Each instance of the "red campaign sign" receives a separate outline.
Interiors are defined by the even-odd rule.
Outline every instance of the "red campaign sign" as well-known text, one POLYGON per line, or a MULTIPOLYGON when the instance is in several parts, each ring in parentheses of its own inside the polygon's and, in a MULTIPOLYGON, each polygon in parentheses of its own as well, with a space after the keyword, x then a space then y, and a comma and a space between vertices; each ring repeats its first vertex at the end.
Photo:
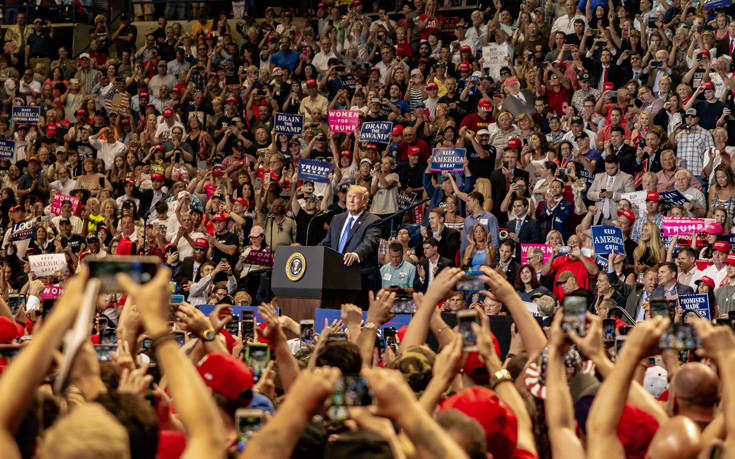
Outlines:
POLYGON ((273 252, 269 251, 250 250, 250 251, 243 262, 245 264, 268 266, 270 267, 273 266, 273 252))
POLYGON ((328 110, 328 123, 330 132, 347 133, 354 133, 357 129, 359 118, 359 111, 355 110, 328 110))
POLYGON ((60 193, 56 193, 52 202, 50 210, 52 214, 57 215, 61 215, 61 206, 64 200, 70 200, 72 204, 72 214, 76 215, 77 209, 79 205, 79 199, 65 194, 60 193))

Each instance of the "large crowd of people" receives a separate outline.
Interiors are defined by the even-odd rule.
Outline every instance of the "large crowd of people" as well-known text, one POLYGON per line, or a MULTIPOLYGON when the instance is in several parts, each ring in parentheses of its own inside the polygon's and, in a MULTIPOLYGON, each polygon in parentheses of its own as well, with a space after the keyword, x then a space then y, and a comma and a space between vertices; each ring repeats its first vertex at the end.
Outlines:
POLYGON ((106 2, 1 2, 4 26, 0 31, 0 393, 0 447, 3 457, 117 458, 220 457, 265 458, 377 457, 416 458, 728 457, 735 449, 735 24, 729 2, 696 0, 512 0, 472 6, 451 0, 333 1, 279 8, 248 2, 135 2, 119 15, 110 15, 106 2), (288 314, 271 288, 274 254, 280 246, 328 246, 361 271, 362 293, 341 307, 339 320, 322 324, 288 314), (97 301, 91 337, 80 346, 67 378, 61 354, 84 300, 92 261, 118 255, 155 257, 160 263, 152 280, 118 274, 119 292, 104 288, 97 301), (87 20, 90 32, 67 42, 54 21, 87 20), (365 142, 361 127, 370 121, 384 130, 365 142), (413 314, 401 327, 392 327, 396 312, 413 314))

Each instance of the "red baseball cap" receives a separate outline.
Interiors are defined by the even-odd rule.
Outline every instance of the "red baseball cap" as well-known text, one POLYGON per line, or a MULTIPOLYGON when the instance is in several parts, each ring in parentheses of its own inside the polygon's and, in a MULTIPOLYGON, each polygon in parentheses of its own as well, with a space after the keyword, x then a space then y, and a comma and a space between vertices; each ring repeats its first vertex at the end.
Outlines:
POLYGON ((324 3, 320 3, 316 6, 321 9, 326 8, 326 4, 324 3))
POLYGON ((163 174, 159 173, 154 173, 151 175, 151 179, 154 180, 164 181, 165 179, 163 174))
POLYGON ((227 98, 225 102, 228 103, 233 103, 237 104, 237 99, 234 97, 231 96, 227 98))
POLYGON ((88 112, 83 108, 81 108, 76 111, 76 115, 82 115, 80 114, 86 115, 88 112))
POLYGON ((248 203, 247 199, 243 198, 234 198, 230 201, 234 203, 236 202, 241 204, 246 207, 247 207, 249 203, 248 203))
POLYGON ((702 84, 704 90, 705 89, 714 89, 715 87, 714 83, 711 81, 706 81, 702 84))
POLYGON ((459 67, 458 67, 460 71, 469 71, 471 67, 469 62, 468 61, 464 61, 460 63, 459 67))
POLYGON ((26 161, 31 162, 35 162, 40 164, 40 162, 39 158, 35 156, 32 156, 26 161))
POLYGON ((646 201, 651 201, 660 202, 660 198, 658 193, 656 192, 649 192, 646 197, 646 201))
POLYGON ((23 329, 22 325, 18 324, 14 321, 6 317, 0 317, 0 342, 6 343, 11 342, 19 336, 23 336, 23 329))
POLYGON ((708 234, 719 234, 723 233, 723 230, 722 225, 716 222, 708 222, 704 228, 704 232, 708 234))
POLYGON ((487 443, 487 451, 491 453, 493 457, 504 458, 512 457, 516 448, 517 436, 517 420, 511 408, 490 389, 482 386, 473 386, 453 395, 440 404, 440 411, 456 409, 478 421, 485 432, 487 443))
POLYGON ((370 149, 375 150, 377 151, 378 149, 377 145, 373 144, 374 143, 369 143, 368 145, 367 143, 366 149, 370 149))
POLYGON ((408 148, 407 153, 409 155, 416 155, 420 153, 420 147, 418 146, 412 146, 408 148))
POLYGON ((614 90, 615 88, 615 87, 614 83, 610 82, 606 82, 608 83, 604 83, 603 90, 603 92, 608 91, 614 90))
POLYGON ((465 46, 461 46, 460 51, 470 51, 471 53, 471 47, 468 45, 463 45, 465 46))
POLYGON ((309 86, 317 86, 317 83, 315 79, 307 79, 305 84, 306 84, 307 88, 309 86))
POLYGON ((149 93, 146 91, 142 91, 138 93, 139 98, 140 98, 147 97, 145 98, 149 97, 149 93))
POLYGON ((402 132, 404 128, 401 124, 394 126, 392 131, 391 134, 395 136, 396 135, 400 135, 402 132))
MULTIPOLYGON (((717 241, 713 244, 712 248, 723 253, 729 254, 730 252, 730 244, 725 241, 717 241)), ((728 254, 728 259, 729 259, 732 254, 730 254, 729 256, 728 254)))
POLYGON ((292 16, 292 12, 290 10, 286 10, 283 14, 284 17, 290 17, 292 16))
POLYGON ((634 213, 631 210, 627 209, 618 212, 618 216, 622 216, 626 218, 631 223, 635 222, 635 217, 634 213))
POLYGON ((195 241, 195 246, 207 248, 209 247, 209 244, 208 239, 204 238, 197 238, 195 241))
POLYGON ((491 110, 492 106, 492 102, 491 99, 487 98, 483 98, 478 101, 478 107, 487 111, 491 110))
POLYGON ((726 264, 735 265, 735 253, 729 253, 727 257, 725 262, 726 264))
POLYGON ((705 48, 701 49, 695 54, 704 54, 710 57, 711 55, 709 50, 705 48))
POLYGON ((167 108, 163 110, 163 116, 166 117, 173 117, 174 114, 173 109, 169 108, 167 108))
POLYGON ((16 205, 9 210, 12 212, 21 211, 25 211, 25 208, 21 205, 16 205))
POLYGON ((520 149, 522 145, 522 141, 518 138, 517 137, 513 137, 508 140, 507 148, 517 149, 515 150, 520 149))
POLYGON ((229 217, 229 215, 225 213, 217 213, 212 219, 212 221, 226 221, 229 217))
MULTIPOLYGON (((713 279, 707 276, 704 276, 694 282, 697 283, 703 283, 713 289, 715 288, 715 283, 713 279)), ((735 264, 735 257, 733 257, 733 263, 731 264, 735 264)), ((729 255, 728 258, 729 260, 731 255, 729 255)))
POLYGON ((432 81, 427 84, 426 87, 427 90, 432 89, 438 89, 438 85, 434 82, 432 81))
POLYGON ((232 400, 238 399, 242 391, 253 386, 253 374, 246 364, 239 359, 225 352, 216 352, 206 355, 197 365, 197 370, 204 381, 210 388, 219 393, 232 400))
POLYGON ((352 151, 348 150, 342 150, 340 154, 340 156, 352 157, 353 155, 352 151))
POLYGON ((134 184, 136 183, 135 178, 131 177, 129 177, 125 179, 124 182, 134 184))

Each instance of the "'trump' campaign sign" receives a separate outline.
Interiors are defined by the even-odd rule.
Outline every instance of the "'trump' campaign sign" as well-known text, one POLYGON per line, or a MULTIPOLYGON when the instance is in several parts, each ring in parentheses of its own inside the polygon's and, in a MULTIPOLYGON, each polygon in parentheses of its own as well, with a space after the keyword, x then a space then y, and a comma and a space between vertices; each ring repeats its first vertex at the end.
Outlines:
POLYGON ((709 218, 697 218, 675 217, 663 216, 663 235, 668 236, 682 234, 700 233, 704 230, 708 223, 714 222, 716 220, 709 218))
POLYGON ((361 127, 360 136, 360 142, 381 143, 385 144, 390 143, 389 137, 393 127, 393 123, 389 121, 372 121, 368 122, 364 122, 361 127))
POLYGON ((359 110, 328 110, 328 123, 330 132, 351 133, 356 131, 359 119, 359 110))
POLYGON ((708 320, 710 320, 710 311, 708 294, 692 294, 688 295, 681 295, 678 297, 679 305, 684 311, 689 310, 696 310, 697 312, 708 320))
POLYGON ((625 249, 622 231, 620 228, 613 226, 601 225, 591 227, 595 254, 608 254, 614 251, 616 253, 625 254, 625 249))
POLYGON ((546 262, 548 258, 552 256, 553 250, 553 246, 549 244, 521 244, 521 263, 526 264, 529 251, 534 248, 540 248, 543 252, 544 256, 543 261, 546 262))
POLYGON ((29 124, 33 125, 38 124, 40 116, 40 107, 36 106, 12 106, 12 116, 14 124, 29 124))
POLYGON ((79 198, 73 197, 72 196, 60 193, 56 193, 53 200, 51 205, 50 212, 55 215, 61 215, 61 206, 65 200, 69 200, 72 205, 72 214, 76 213, 79 203, 79 198))
POLYGON ((433 172, 441 172, 445 171, 454 172, 460 172, 464 170, 464 161, 466 154, 466 149, 462 148, 434 148, 432 152, 433 157, 430 170, 433 172))
POLYGON ((0 139, 0 159, 12 159, 14 154, 15 146, 15 141, 6 139, 0 139))
POLYGON ((298 179, 304 181, 328 183, 329 179, 328 177, 332 169, 332 165, 330 163, 323 161, 307 159, 299 159, 298 174, 298 179))
POLYGON ((274 116, 274 129, 277 134, 298 135, 303 131, 304 115, 299 114, 281 113, 276 112, 274 116))

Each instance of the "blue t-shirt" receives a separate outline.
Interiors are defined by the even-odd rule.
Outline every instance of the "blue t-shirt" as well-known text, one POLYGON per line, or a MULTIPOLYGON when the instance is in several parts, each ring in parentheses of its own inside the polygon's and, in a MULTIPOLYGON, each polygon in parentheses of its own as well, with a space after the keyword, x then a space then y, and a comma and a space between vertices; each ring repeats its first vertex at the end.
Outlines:
POLYGON ((299 52, 290 49, 287 53, 285 53, 279 50, 270 58, 270 63, 278 67, 284 68, 288 68, 292 73, 298 65, 299 57, 299 52))
POLYGON ((403 99, 399 99, 397 102, 390 101, 390 103, 398 107, 401 111, 402 115, 410 111, 410 107, 407 102, 403 99))

